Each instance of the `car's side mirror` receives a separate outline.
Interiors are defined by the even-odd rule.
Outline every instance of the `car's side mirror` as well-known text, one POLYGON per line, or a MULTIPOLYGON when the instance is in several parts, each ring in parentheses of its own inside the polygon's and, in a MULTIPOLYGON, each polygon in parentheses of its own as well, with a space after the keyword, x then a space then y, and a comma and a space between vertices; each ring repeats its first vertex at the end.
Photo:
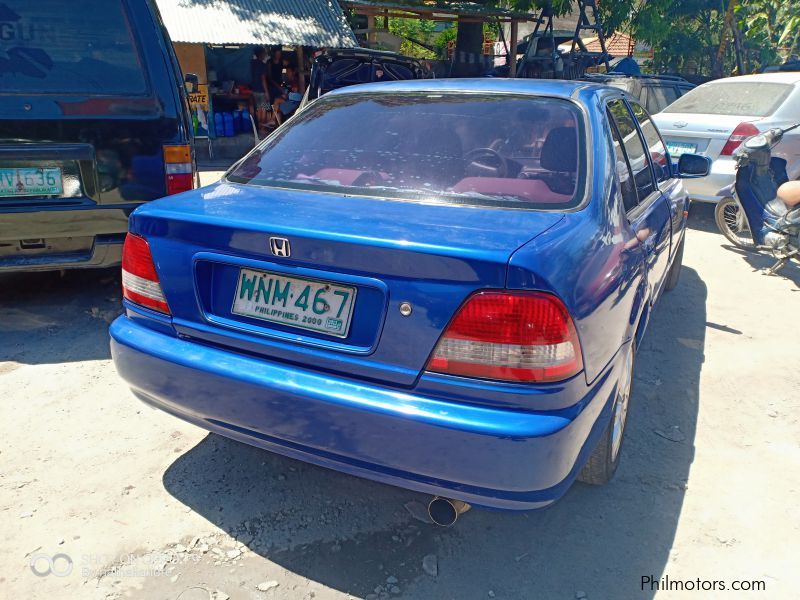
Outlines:
POLYGON ((710 172, 712 163, 710 157, 694 154, 682 154, 679 159, 678 164, 678 176, 685 179, 706 177, 710 172))
POLYGON ((197 74, 191 73, 186 73, 184 77, 184 85, 187 93, 191 94, 196 92, 198 88, 199 83, 199 79, 197 74))

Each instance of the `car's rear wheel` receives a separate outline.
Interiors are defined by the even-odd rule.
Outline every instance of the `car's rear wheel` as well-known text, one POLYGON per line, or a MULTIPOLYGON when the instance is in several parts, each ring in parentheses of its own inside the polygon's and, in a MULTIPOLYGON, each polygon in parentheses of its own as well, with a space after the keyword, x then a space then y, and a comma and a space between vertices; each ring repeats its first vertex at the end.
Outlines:
POLYGON ((755 245, 743 210, 735 199, 729 197, 723 199, 718 202, 715 208, 715 218, 718 228, 728 241, 738 247, 746 249, 752 249, 755 245))
POLYGON ((634 351, 632 346, 627 349, 622 372, 619 379, 610 422, 599 443, 578 476, 579 480, 592 485, 602 485, 608 483, 612 478, 619 464, 621 447, 624 437, 633 380, 634 351))

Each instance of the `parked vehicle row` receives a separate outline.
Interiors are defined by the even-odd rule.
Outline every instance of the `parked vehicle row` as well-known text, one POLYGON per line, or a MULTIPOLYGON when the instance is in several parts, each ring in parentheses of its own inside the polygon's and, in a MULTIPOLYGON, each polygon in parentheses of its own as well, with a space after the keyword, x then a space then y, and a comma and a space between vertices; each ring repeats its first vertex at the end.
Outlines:
POLYGON ((357 50, 324 52, 312 65, 310 89, 299 112, 228 171, 220 182, 198 191, 183 82, 172 48, 150 1, 113 0, 106 12, 88 15, 44 0, 35 6, 8 0, 17 22, 51 23, 61 32, 45 47, 35 35, 19 36, 0 67, 0 270, 77 268, 121 263, 124 312, 110 327, 114 365, 139 399, 210 431, 327 467, 432 494, 431 519, 449 525, 471 503, 506 509, 535 509, 556 502, 577 478, 597 485, 610 481, 620 460, 637 351, 660 295, 678 285, 692 179, 707 186, 712 159, 729 156, 746 132, 731 123, 781 117, 784 101, 796 101, 794 86, 775 80, 767 95, 758 82, 751 91, 698 87, 655 118, 646 111, 684 93, 690 84, 677 78, 600 76, 577 82, 522 79, 431 80, 420 63, 389 53, 357 50), (707 137, 660 133, 658 123, 678 109, 718 121, 707 137))

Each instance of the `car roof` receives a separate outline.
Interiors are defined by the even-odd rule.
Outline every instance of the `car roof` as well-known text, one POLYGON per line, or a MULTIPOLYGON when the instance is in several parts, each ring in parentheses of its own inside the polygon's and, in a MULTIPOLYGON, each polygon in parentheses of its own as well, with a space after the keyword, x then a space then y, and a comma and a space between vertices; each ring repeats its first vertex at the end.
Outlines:
POLYGON ((388 94, 410 92, 461 92, 472 93, 477 92, 543 95, 567 98, 573 97, 581 90, 596 91, 609 90, 607 86, 592 83, 576 81, 496 78, 476 78, 472 79, 450 78, 441 79, 404 80, 353 85, 330 92, 325 96, 369 92, 384 92, 388 94))
POLYGON ((758 82, 769 83, 767 82, 794 84, 800 82, 800 72, 772 72, 770 73, 764 73, 725 78, 714 80, 707 83, 711 84, 721 82, 758 82))

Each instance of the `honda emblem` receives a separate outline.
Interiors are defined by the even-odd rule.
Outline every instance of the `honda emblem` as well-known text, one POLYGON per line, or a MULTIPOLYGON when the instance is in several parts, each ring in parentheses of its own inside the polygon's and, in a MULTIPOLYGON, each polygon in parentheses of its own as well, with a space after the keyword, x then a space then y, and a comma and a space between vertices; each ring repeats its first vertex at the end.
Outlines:
POLYGON ((275 237, 270 237, 269 242, 272 254, 279 257, 290 257, 291 251, 289 240, 285 238, 275 237))

